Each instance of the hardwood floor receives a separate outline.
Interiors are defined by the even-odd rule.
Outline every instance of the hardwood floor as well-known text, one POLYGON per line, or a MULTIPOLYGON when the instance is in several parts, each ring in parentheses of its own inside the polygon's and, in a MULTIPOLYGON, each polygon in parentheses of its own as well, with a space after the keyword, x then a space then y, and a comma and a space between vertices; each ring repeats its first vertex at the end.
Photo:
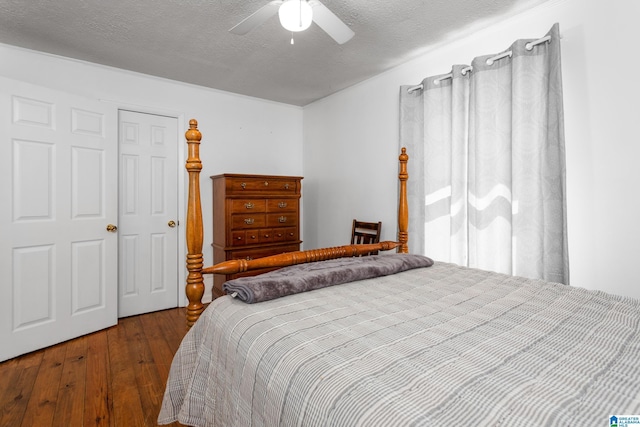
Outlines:
POLYGON ((7 361, 0 364, 0 426, 62 426, 66 427, 85 426, 107 426, 114 427, 155 426, 172 358, 186 332, 184 308, 177 308, 120 319, 117 326, 72 340, 7 361))

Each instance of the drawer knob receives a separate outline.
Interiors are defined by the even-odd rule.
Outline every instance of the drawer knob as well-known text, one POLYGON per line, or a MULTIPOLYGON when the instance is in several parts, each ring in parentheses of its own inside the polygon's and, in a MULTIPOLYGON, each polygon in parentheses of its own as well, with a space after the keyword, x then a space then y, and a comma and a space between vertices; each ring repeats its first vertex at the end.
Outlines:
POLYGON ((244 204, 244 205, 246 209, 253 209, 255 205, 253 203, 249 202, 247 203, 244 204))
POLYGON ((269 238, 271 236, 269 234, 265 234, 264 236, 265 238, 269 238))
POLYGON ((287 190, 289 189, 289 184, 287 183, 284 184, 284 189, 287 190))
POLYGON ((246 188, 246 183, 244 182, 241 183, 241 188, 244 189, 246 188))
POLYGON ((287 203, 285 202, 279 202, 278 205, 279 208, 285 208, 287 207, 287 203))
POLYGON ((239 236, 235 239, 240 240, 242 240, 242 238, 243 237, 239 236))
POLYGON ((245 218, 244 220, 245 224, 250 225, 254 223, 255 222, 254 218, 245 218))
POLYGON ((269 184, 268 180, 267 182, 266 180, 264 183, 264 186, 268 186, 269 184))
POLYGON ((256 235, 251 235, 251 239, 256 239, 256 235))
POLYGON ((287 217, 283 216, 282 216, 278 218, 278 221, 281 223, 286 223, 287 221, 287 217))
POLYGON ((250 256, 247 256, 246 259, 248 261, 252 260, 254 259, 250 256))

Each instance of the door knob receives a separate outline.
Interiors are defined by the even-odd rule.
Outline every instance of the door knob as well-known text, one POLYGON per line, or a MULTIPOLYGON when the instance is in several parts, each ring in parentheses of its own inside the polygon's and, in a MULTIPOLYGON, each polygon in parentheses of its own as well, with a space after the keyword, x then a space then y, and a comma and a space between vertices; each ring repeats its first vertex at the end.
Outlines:
POLYGON ((172 228, 174 228, 176 226, 176 222, 172 220, 171 219, 168 223, 168 226, 172 228))
POLYGON ((114 232, 114 234, 117 230, 117 226, 112 224, 108 224, 106 228, 107 231, 110 232, 114 232))

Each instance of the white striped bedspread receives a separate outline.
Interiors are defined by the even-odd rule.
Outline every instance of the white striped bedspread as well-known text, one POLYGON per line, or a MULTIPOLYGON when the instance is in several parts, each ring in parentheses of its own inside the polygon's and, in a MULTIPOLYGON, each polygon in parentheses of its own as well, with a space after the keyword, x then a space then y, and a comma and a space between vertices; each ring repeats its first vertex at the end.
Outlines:
POLYGON ((439 263, 431 267, 412 270, 385 277, 339 285, 256 304, 246 304, 227 296, 216 299, 186 336, 173 362, 159 419, 160 424, 176 421, 193 426, 445 426, 605 426, 613 414, 640 414, 640 301, 580 288, 508 276, 439 263))

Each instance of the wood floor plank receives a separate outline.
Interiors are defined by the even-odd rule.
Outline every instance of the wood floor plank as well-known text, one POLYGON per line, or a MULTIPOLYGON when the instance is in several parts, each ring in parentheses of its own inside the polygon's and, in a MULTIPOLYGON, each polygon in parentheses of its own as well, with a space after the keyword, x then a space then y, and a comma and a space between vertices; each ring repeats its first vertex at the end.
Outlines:
POLYGON ((113 424, 110 414, 113 412, 113 394, 111 386, 111 374, 109 360, 107 331, 102 331, 87 336, 87 358, 85 398, 84 417, 83 427, 93 426, 100 427, 112 426, 113 424))
MULTIPOLYGON (((15 366, 18 362, 19 358, 15 358, 2 362, 0 362, 0 377, 4 377, 6 374, 11 372, 15 370, 15 366)), ((0 396, 8 386, 5 382, 0 382, 0 396)))
POLYGON ((20 425, 25 413, 28 402, 32 393, 39 369, 43 359, 44 351, 40 350, 21 357, 15 366, 15 370, 7 380, 9 384, 2 398, 2 410, 0 416, 0 426, 15 426, 20 425))
POLYGON ((156 368, 164 386, 165 387, 171 364, 175 351, 167 340, 168 331, 174 326, 165 322, 165 317, 158 313, 153 313, 153 316, 145 316, 140 318, 141 324, 148 342, 153 358, 155 362, 156 368))
MULTIPOLYGON (((178 309, 166 310, 148 314, 144 316, 140 316, 140 321, 149 345, 161 383, 161 392, 159 396, 159 406, 161 402, 173 357, 179 345, 187 330, 186 326, 184 309, 176 308, 178 309)), ((183 425, 177 422, 169 425, 175 427, 180 427, 183 425)), ((157 407, 156 419, 159 412, 160 406, 157 407)))
POLYGON ((33 387, 33 391, 29 400, 21 425, 25 427, 38 426, 52 426, 58 400, 59 387, 66 357, 67 347, 65 344, 58 344, 44 350, 43 360, 40 366, 36 380, 33 387))
POLYGON ((58 396, 53 426, 78 426, 82 425, 84 417, 84 402, 86 383, 87 338, 84 336, 69 341, 60 380, 58 396))
POLYGON ((19 358, 15 358, 4 362, 0 362, 0 378, 2 378, 2 381, 0 381, 0 420, 2 419, 4 408, 4 403, 9 400, 9 396, 13 387, 13 377, 17 374, 19 367, 19 358))
POLYGON ((128 340, 126 332, 125 325, 129 322, 131 318, 120 319, 117 327, 107 330, 113 394, 113 427, 145 427, 143 410, 135 379, 135 373, 132 364, 128 346, 134 344, 128 340))
POLYGON ((139 317, 135 317, 125 324, 128 339, 132 343, 130 346, 130 353, 132 360, 136 362, 134 371, 143 411, 145 422, 147 426, 155 425, 160 408, 164 391, 164 381, 160 376, 148 341, 141 323, 139 317))
POLYGON ((182 340, 188 331, 186 324, 186 316, 184 308, 175 308, 177 309, 166 310, 159 312, 163 317, 166 325, 170 325, 173 327, 168 327, 166 330, 165 338, 171 347, 174 353, 176 352, 182 340))
MULTIPOLYGON (((166 310, 148 314, 144 316, 140 316, 140 320, 155 362, 156 367, 162 383, 160 398, 160 406, 173 357, 178 347, 179 343, 186 333, 186 328, 185 313, 183 308, 175 308, 177 309, 166 310)), ((181 424, 177 422, 168 425, 172 427, 185 427, 181 424)))

